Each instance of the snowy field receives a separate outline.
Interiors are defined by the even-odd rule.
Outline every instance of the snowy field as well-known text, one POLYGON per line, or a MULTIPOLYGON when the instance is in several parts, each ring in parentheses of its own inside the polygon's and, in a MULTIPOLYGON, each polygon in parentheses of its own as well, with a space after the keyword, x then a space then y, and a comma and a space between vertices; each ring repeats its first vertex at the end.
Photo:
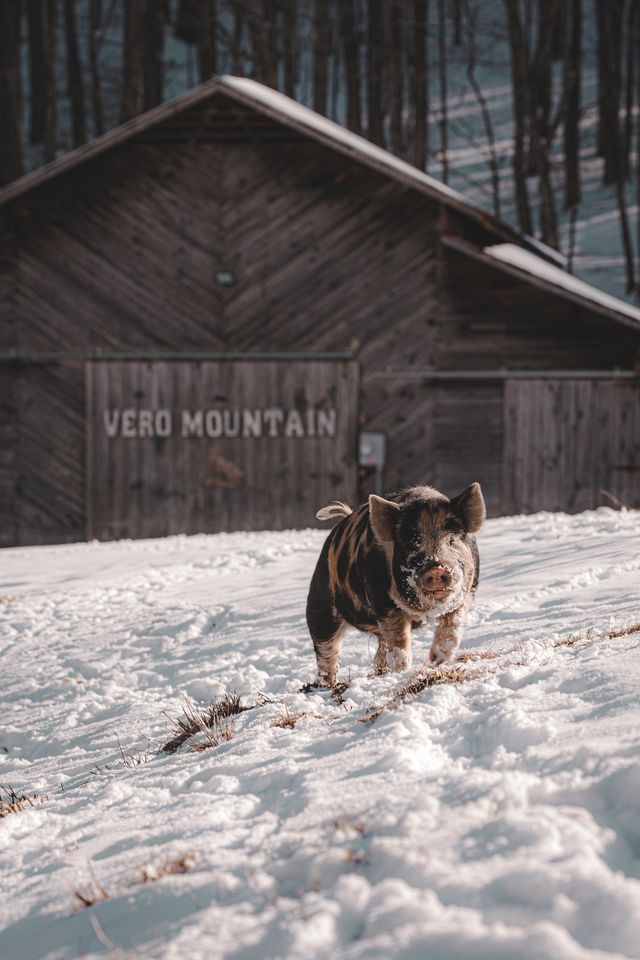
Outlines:
POLYGON ((300 689, 314 674, 304 619, 306 588, 325 533, 320 531, 181 537, 155 541, 11 549, 0 552, 1 681, 0 770, 5 815, 0 820, 0 959, 51 960, 82 957, 259 960, 263 958, 472 958, 476 960, 596 960, 640 957, 640 632, 630 629, 640 621, 640 513, 601 510, 574 517, 546 514, 489 521, 481 535, 482 582, 459 663, 432 673, 427 666, 428 636, 415 635, 415 662, 410 674, 371 677, 373 645, 358 633, 347 637, 341 677, 351 683, 340 695, 300 689), (174 720, 231 692, 240 693, 246 710, 189 739, 173 755, 158 751, 177 731, 174 720))

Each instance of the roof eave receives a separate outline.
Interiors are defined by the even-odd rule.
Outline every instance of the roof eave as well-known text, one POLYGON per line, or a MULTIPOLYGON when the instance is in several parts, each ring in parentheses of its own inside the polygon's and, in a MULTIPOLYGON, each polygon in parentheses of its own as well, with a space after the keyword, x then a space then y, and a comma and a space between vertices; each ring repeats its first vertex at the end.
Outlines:
POLYGON ((614 320, 632 330, 636 333, 640 333, 640 321, 608 307, 596 300, 592 300, 578 293, 537 275, 527 270, 489 256, 480 248, 456 236, 450 235, 441 235, 441 241, 444 247, 467 256, 494 269, 531 284, 552 294, 563 298, 587 309, 592 312, 614 320))

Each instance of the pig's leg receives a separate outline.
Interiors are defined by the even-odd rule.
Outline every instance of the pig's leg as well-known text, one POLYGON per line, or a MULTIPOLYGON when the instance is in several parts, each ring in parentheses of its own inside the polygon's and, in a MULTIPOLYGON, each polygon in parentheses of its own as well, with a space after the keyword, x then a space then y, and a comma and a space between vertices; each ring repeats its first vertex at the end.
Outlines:
POLYGON ((411 665, 411 621, 399 611, 394 611, 379 622, 377 633, 379 640, 378 648, 374 658, 374 669, 376 674, 383 674, 390 670, 398 671, 408 669, 411 665))
POLYGON ((469 607, 469 601, 465 601, 461 607, 451 612, 438 617, 429 656, 430 662, 436 665, 453 659, 462 639, 467 614, 469 607))
POLYGON ((308 597, 306 613, 308 628, 313 642, 317 665, 317 681, 320 685, 333 687, 336 683, 342 646, 342 638, 346 625, 345 620, 336 612, 330 592, 325 550, 320 558, 312 580, 308 597))
POLYGON ((319 685, 332 687, 336 685, 342 645, 342 635, 346 626, 343 620, 332 636, 327 639, 312 637, 313 641, 317 664, 317 681, 319 685))

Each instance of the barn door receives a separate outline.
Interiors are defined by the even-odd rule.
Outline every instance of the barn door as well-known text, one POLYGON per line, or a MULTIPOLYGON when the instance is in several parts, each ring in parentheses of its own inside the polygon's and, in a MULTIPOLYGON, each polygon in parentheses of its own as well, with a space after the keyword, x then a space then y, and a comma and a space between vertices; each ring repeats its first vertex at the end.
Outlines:
POLYGON ((506 382, 504 405, 503 514, 526 513, 542 510, 576 512, 604 505, 640 508, 640 383, 636 380, 586 380, 512 380, 506 382))
POLYGON ((157 537, 167 534, 298 527, 312 525, 317 508, 335 498, 353 502, 356 496, 358 366, 350 361, 133 362, 96 362, 87 365, 87 464, 86 497, 88 536, 101 539, 157 537))

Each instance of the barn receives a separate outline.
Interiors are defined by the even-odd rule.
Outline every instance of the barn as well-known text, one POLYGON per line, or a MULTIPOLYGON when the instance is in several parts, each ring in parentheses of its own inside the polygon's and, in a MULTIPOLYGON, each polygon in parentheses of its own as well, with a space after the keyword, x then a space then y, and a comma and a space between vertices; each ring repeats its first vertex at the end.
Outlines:
POLYGON ((251 80, 221 76, 135 119, 0 190, 0 543, 6 545, 311 525, 316 507, 334 498, 352 501, 372 490, 428 481, 452 496, 474 479, 482 482, 490 514, 593 508, 603 504, 640 507, 640 311, 568 275, 557 253, 520 234, 413 167, 285 97, 251 80))

